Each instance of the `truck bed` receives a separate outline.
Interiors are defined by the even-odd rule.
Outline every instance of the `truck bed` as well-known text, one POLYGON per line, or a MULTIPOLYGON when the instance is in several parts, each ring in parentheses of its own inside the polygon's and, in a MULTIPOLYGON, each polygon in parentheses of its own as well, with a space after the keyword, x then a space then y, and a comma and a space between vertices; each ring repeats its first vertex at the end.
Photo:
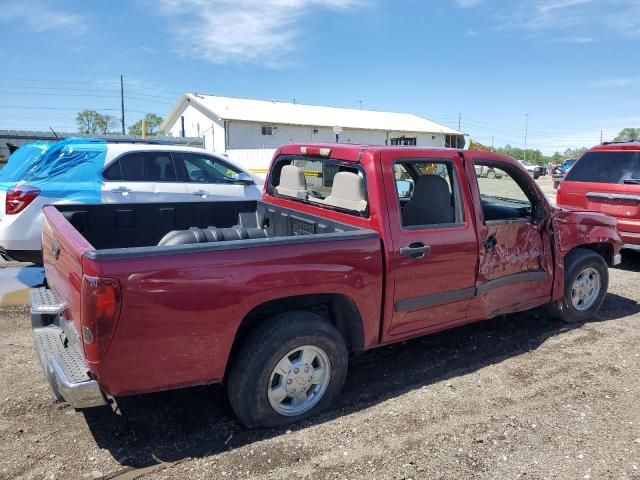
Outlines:
POLYGON ((119 204, 61 205, 54 206, 94 249, 88 253, 90 258, 107 258, 147 255, 172 254, 187 251, 222 250, 288 243, 298 243, 377 236, 375 232, 256 201, 236 201, 238 202, 119 204), (169 245, 157 245, 168 233, 197 229, 204 230, 212 227, 222 230, 239 227, 230 240, 207 241, 169 245), (260 235, 251 234, 260 230, 260 235))
POLYGON ((118 319, 104 356, 95 362, 86 361, 89 374, 110 395, 124 395, 222 381, 232 347, 242 336, 241 325, 258 309, 268 310, 274 302, 305 296, 340 295, 352 302, 361 316, 364 328, 363 347, 378 342, 384 276, 381 241, 377 232, 260 202, 69 205, 44 207, 43 255, 48 285, 65 303, 64 320, 54 319, 54 325, 74 324, 70 331, 82 332, 83 282, 87 277, 107 278, 117 282, 121 292, 118 319), (156 245, 170 231, 214 226, 224 230, 235 225, 265 229, 264 237, 166 246, 156 245))

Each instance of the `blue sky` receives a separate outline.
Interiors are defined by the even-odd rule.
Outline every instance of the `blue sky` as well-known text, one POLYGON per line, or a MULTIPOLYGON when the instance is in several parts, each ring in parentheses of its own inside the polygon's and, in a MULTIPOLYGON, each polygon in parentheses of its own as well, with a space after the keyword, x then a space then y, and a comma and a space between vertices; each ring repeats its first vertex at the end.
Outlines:
POLYGON ((606 140, 626 126, 640 127, 640 1, 634 0, 120 0, 0 0, 0 128, 74 130, 76 112, 90 107, 119 117, 119 74, 124 74, 128 125, 150 111, 164 116, 183 91, 357 108, 362 100, 362 108, 410 112, 457 127, 459 113, 463 130, 476 140, 486 144, 523 146, 526 113, 530 114, 528 146, 548 152, 598 143, 602 128, 606 140))

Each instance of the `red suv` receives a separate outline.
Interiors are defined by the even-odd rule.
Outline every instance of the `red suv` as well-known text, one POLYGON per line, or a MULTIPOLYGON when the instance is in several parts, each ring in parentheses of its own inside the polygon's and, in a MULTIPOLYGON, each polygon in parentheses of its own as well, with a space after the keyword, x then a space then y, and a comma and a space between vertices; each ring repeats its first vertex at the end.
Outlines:
POLYGON ((624 243, 624 247, 640 251, 640 141, 622 143, 607 143, 594 147, 584 154, 568 173, 557 191, 557 203, 559 207, 570 207, 602 212, 616 217, 620 235, 624 243))

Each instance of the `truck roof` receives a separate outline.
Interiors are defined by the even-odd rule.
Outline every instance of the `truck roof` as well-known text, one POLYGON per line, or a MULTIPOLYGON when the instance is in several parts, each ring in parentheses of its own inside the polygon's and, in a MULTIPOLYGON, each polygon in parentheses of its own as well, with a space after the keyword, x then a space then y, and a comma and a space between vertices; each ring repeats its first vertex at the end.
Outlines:
POLYGON ((373 153, 382 152, 391 152, 400 155, 407 152, 427 152, 431 154, 441 152, 449 156, 453 151, 462 154, 470 152, 485 159, 501 161, 515 164, 519 163, 511 157, 500 153, 475 150, 466 150, 454 148, 440 147, 380 145, 333 143, 310 143, 308 144, 288 144, 281 147, 277 153, 285 155, 304 155, 303 149, 310 149, 318 151, 322 149, 330 151, 327 155, 315 155, 320 156, 326 156, 344 161, 359 161, 362 153, 367 152, 373 153))

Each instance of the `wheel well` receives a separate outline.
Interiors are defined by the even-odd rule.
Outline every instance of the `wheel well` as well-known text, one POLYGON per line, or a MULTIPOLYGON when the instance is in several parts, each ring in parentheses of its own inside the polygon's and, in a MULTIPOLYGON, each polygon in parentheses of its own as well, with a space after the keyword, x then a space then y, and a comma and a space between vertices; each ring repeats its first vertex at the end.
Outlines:
POLYGON ((613 246, 610 244, 602 242, 603 243, 595 243, 580 245, 574 248, 587 249, 595 252, 603 257, 609 266, 613 265, 614 256, 613 251, 613 246))
POLYGON ((266 302, 255 307, 246 315, 236 333, 230 355, 232 359, 248 336, 258 325, 277 314, 293 310, 305 310, 317 314, 336 327, 344 339, 348 350, 352 352, 362 351, 364 346, 364 328, 360 313, 351 299, 345 295, 337 294, 312 294, 307 295, 287 297, 266 302))

